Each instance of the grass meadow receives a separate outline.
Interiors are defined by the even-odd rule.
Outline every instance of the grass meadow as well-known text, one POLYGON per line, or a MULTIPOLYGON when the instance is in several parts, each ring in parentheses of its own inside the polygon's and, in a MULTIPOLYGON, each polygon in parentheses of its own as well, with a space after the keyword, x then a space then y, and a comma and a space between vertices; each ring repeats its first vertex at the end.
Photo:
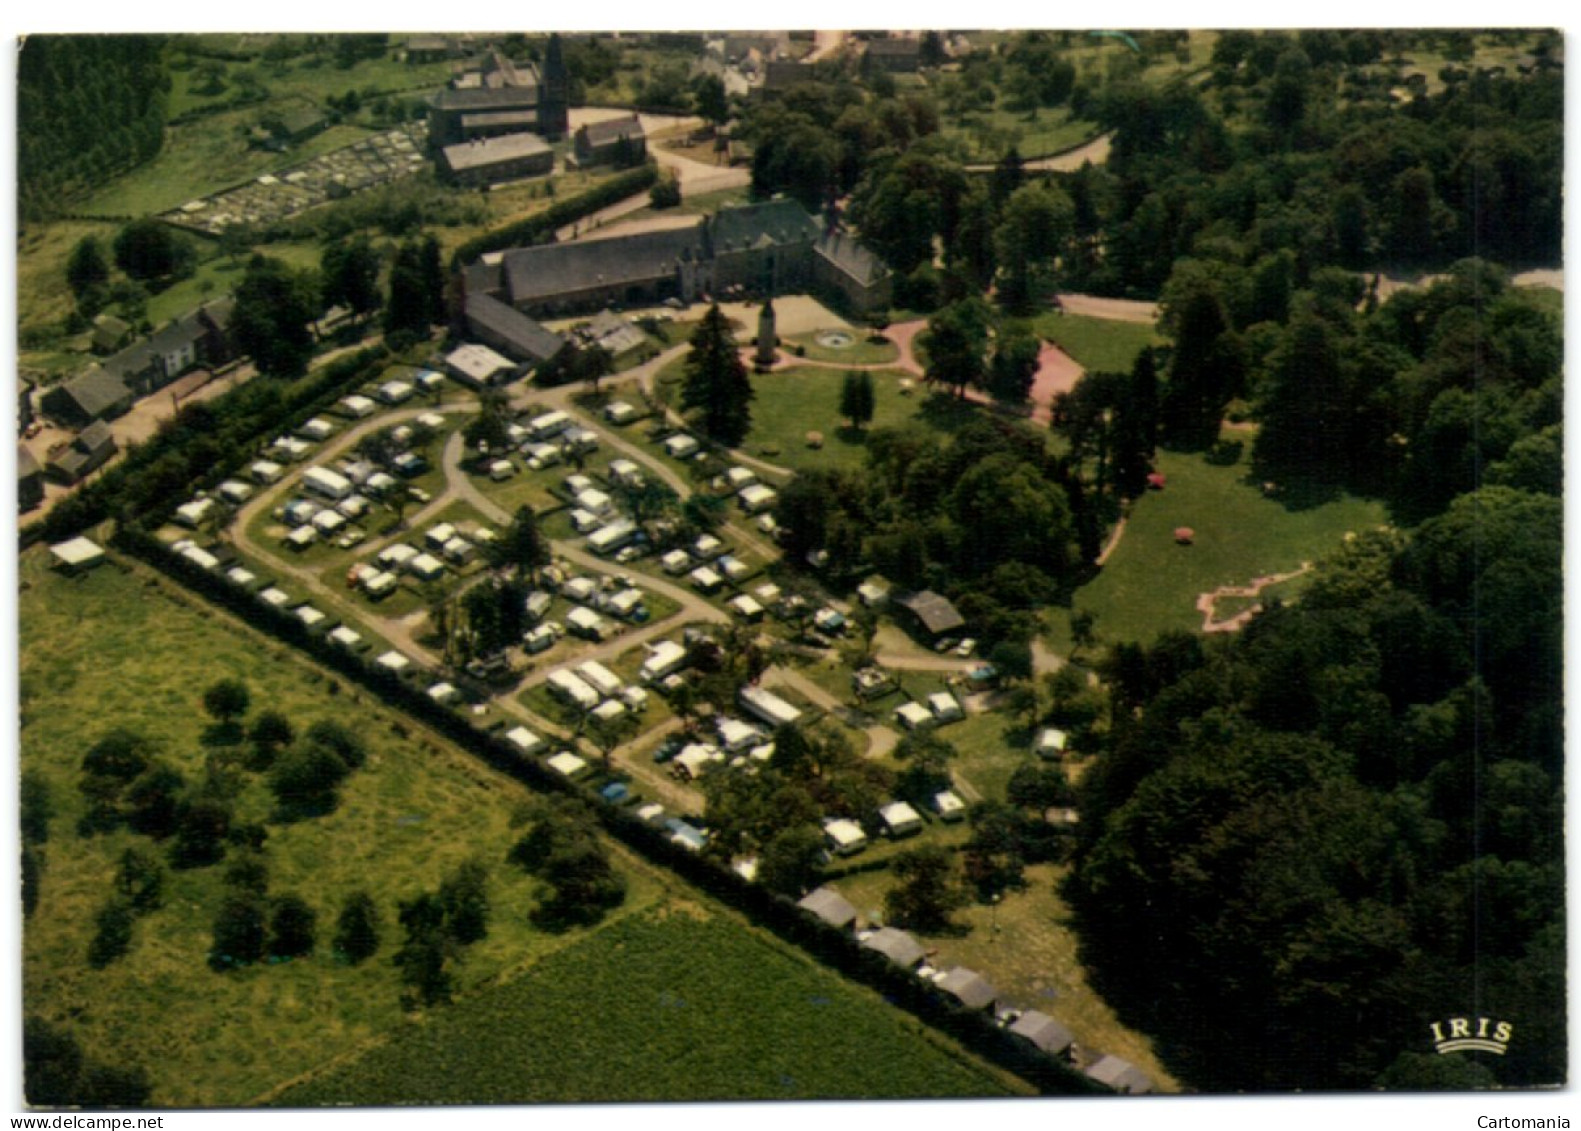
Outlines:
POLYGON ((277 1097, 283 1106, 396 1102, 418 1104, 612 1101, 864 1099, 1006 1095, 1026 1089, 969 1058, 917 1021, 765 936, 695 903, 673 903, 612 925, 547 958, 508 984, 435 1016, 427 1024, 403 1026, 387 1043, 277 1097))

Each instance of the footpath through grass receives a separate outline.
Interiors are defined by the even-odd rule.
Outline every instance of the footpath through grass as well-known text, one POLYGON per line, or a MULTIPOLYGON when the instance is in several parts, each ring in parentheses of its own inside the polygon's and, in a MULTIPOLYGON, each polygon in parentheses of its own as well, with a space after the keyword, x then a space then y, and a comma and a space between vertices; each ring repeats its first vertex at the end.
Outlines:
MULTIPOLYGON (((1199 454, 1160 451, 1156 467, 1167 476, 1166 488, 1137 499, 1118 547, 1096 579, 1076 592, 1073 606, 1097 613, 1096 632, 1102 644, 1126 640, 1149 641, 1166 629, 1199 630, 1203 619, 1194 606, 1199 595, 1222 586, 1247 584, 1257 577, 1290 572, 1335 552, 1347 531, 1361 532, 1388 520, 1383 503, 1344 496, 1300 510, 1263 495, 1258 485, 1248 481, 1252 433, 1241 431, 1224 434, 1245 443, 1247 451, 1234 466, 1213 466, 1199 454), (1173 534, 1178 527, 1190 527, 1195 533, 1191 545, 1178 545, 1173 534)), ((1054 616, 1053 646, 1062 653, 1070 647, 1066 617, 1054 616)), ((1288 599, 1291 587, 1284 586, 1279 593, 1288 599)))
POLYGON ((627 918, 540 962, 513 982, 401 1030, 388 1043, 277 1098, 281 1105, 669 1101, 1000 1096, 1025 1089, 971 1059, 917 1021, 753 930, 689 903, 627 918))

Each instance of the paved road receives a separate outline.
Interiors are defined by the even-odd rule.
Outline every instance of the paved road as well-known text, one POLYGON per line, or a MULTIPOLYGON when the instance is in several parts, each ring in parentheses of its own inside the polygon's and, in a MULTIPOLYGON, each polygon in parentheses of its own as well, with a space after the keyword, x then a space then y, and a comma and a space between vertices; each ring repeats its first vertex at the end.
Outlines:
MULTIPOLYGON (((1027 171, 1043 171, 1076 172, 1088 161, 1095 166, 1105 164, 1111 152, 1112 134, 1103 134, 1073 149, 1048 157, 1025 161, 1023 167, 1027 171)), ((969 171, 989 172, 996 168, 994 164, 967 165, 969 171)))
POLYGON ((766 685, 788 687, 853 728, 862 731, 868 738, 867 758, 878 758, 888 754, 898 742, 898 735, 893 729, 871 721, 870 715, 852 708, 821 686, 793 668, 774 666, 765 671, 762 682, 766 685))

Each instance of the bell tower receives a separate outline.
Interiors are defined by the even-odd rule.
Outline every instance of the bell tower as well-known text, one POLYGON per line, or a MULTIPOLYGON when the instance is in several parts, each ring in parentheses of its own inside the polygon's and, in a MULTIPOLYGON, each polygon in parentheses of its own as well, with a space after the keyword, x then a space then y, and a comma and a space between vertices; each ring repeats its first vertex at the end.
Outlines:
POLYGON ((552 33, 549 38, 544 57, 538 107, 539 132, 549 139, 559 139, 568 133, 568 119, 570 87, 569 74, 564 61, 561 39, 558 33, 552 33))

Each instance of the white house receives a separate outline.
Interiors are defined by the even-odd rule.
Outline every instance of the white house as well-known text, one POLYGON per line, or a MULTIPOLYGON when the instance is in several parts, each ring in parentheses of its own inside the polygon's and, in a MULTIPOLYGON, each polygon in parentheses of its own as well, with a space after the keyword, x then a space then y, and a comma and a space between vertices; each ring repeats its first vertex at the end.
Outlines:
POLYGON ((214 512, 217 505, 213 499, 193 499, 177 507, 175 513, 175 520, 178 524, 194 529, 198 527, 214 512))
POLYGON ((314 544, 318 539, 318 532, 312 525, 303 525, 295 528, 284 539, 285 545, 294 550, 301 551, 314 544))
POLYGON ((711 534, 703 534, 696 539, 692 546, 690 551, 693 557, 700 561, 709 561, 723 554, 727 548, 721 540, 711 534))
POLYGON ((686 664, 687 650, 680 644, 671 640, 662 640, 650 646, 650 653, 640 669, 639 676, 644 683, 652 683, 680 670, 686 664))
POLYGON ((603 639, 607 631, 606 623, 602 617, 585 607, 579 606, 570 610, 565 619, 568 630, 586 639, 599 640, 603 639))
POLYGON ((636 463, 628 459, 616 459, 610 463, 608 470, 609 477, 615 483, 628 487, 636 487, 641 485, 643 478, 640 468, 636 463))
POLYGON ((362 635, 343 625, 331 631, 328 636, 329 640, 339 646, 351 651, 360 651, 364 646, 362 635))
POLYGON ((320 467, 311 467, 302 472, 302 486, 310 492, 333 501, 343 500, 353 492, 353 485, 349 479, 331 470, 320 467))
POLYGON ((247 501, 253 493, 253 488, 248 484, 239 480, 229 479, 222 482, 217 489, 219 496, 225 501, 233 505, 239 505, 247 501))
POLYGON ((546 682, 551 692, 569 704, 581 710, 589 711, 598 705, 601 697, 597 691, 575 673, 562 669, 550 673, 546 682))
POLYGON ((425 544, 431 550, 440 550, 449 542, 457 536, 457 531, 451 523, 440 523, 430 528, 425 535, 425 544))
POLYGON ((732 754, 739 754, 760 742, 763 736, 754 728, 739 719, 720 717, 714 725, 724 748, 732 754))
POLYGON ((504 734, 504 738, 524 756, 531 756, 540 752, 546 744, 543 739, 527 728, 519 725, 504 734))
POLYGON ((441 682, 431 686, 426 693, 434 702, 441 705, 450 705, 460 700, 460 692, 454 685, 448 682, 441 682))
POLYGON ((283 469, 280 464, 269 460, 259 460, 251 464, 248 470, 249 476, 257 483, 261 485, 269 485, 278 482, 283 474, 283 469))
POLYGON ((953 823, 962 819, 966 816, 966 806, 963 800, 952 790, 946 790, 935 794, 933 801, 935 810, 942 821, 953 823))
POLYGON ((572 419, 564 411, 553 411, 533 418, 528 422, 528 428, 534 439, 541 441, 560 434, 572 425, 572 419))
POLYGON ((297 434, 306 439, 317 442, 322 442, 334 435, 337 429, 332 423, 320 417, 313 417, 299 426, 296 430, 297 434))
POLYGON ((287 593, 274 586, 269 586, 260 591, 257 595, 260 601, 274 608, 282 608, 289 603, 290 598, 287 593))
POLYGON ((613 424, 622 425, 629 423, 637 417, 638 413, 636 408, 628 402, 617 400, 607 404, 604 409, 604 415, 606 420, 613 424))
POLYGON ((1049 727, 1040 731, 1034 749, 1039 756, 1048 759, 1057 759, 1063 756, 1067 748, 1068 738, 1066 732, 1057 728, 1049 727))
POLYGON ((635 618, 645 607, 643 594, 639 589, 631 588, 618 592, 609 598, 606 604, 606 611, 615 616, 628 620, 635 618))
POLYGON ((659 563, 662 569, 668 574, 674 576, 688 571, 692 565, 692 559, 685 551, 677 549, 668 552, 661 556, 659 563))
POLYGON ((375 661, 376 665, 388 671, 398 675, 403 674, 411 668, 412 662, 409 658, 398 652, 392 650, 377 657, 375 661))
POLYGON ((896 720, 908 730, 916 730, 935 721, 933 714, 924 706, 915 702, 908 702, 895 709, 894 713, 896 720))
POLYGON ((422 581, 433 581, 443 576, 445 571, 445 566, 441 561, 427 553, 421 553, 406 563, 405 570, 422 581))
POLYGON ((605 696, 616 696, 623 687, 623 681, 607 668, 597 661, 587 661, 577 666, 575 670, 578 676, 605 696))
POLYGON ((612 499, 607 493, 591 487, 577 493, 575 497, 575 504, 582 509, 603 516, 611 514, 614 508, 612 499))
POLYGON ((625 703, 617 699, 607 699, 591 712, 592 717, 606 723, 611 723, 627 714, 629 710, 625 703))
POLYGON ((751 622, 761 619, 764 613, 763 606, 750 596, 746 595, 740 595, 726 602, 727 607, 745 620, 751 622))
POLYGON ((737 493, 758 483, 758 477, 755 472, 747 468, 739 466, 731 466, 725 473, 724 478, 727 486, 732 493, 737 493))
POLYGON ((836 855, 845 856, 860 852, 867 847, 868 839, 866 835, 857 823, 848 819, 841 818, 824 822, 823 830, 831 849, 836 855))
POLYGON ((683 433, 678 433, 665 440, 663 446, 668 455, 676 459, 685 459, 697 453, 701 447, 699 443, 693 436, 683 433))
POLYGON ((413 386, 406 382, 398 380, 391 380, 379 386, 375 391, 375 398, 387 405, 398 405, 410 399, 414 392, 413 386))
POLYGON ((334 535, 348 524, 348 520, 335 510, 325 509, 318 512, 312 520, 311 525, 326 537, 334 535))
POLYGON ((584 759, 569 751, 560 751, 546 760, 548 767, 568 779, 574 781, 586 776, 591 772, 591 767, 584 759))
POLYGON ((771 508, 777 500, 777 493, 772 488, 759 484, 746 487, 737 494, 738 504, 746 514, 759 514, 771 508))
POLYGON ((219 561, 214 555, 203 549, 194 545, 181 551, 182 557, 203 569, 211 572, 219 568, 219 561))
POLYGON ((919 833, 923 826, 922 818, 913 807, 903 801, 896 801, 880 808, 879 815, 885 825, 888 835, 894 839, 919 833))
POLYGON ((738 700, 742 708, 772 728, 795 723, 801 718, 802 712, 784 699, 761 687, 745 686, 738 691, 738 700))
POLYGON ((928 704, 935 718, 942 723, 958 720, 964 717, 964 713, 958 701, 948 691, 941 691, 928 696, 928 704))
POLYGON ((622 518, 596 529, 588 538, 587 547, 591 552, 600 556, 608 556, 631 542, 639 531, 636 524, 629 519, 622 518))
POLYGON ((367 397, 359 395, 351 395, 341 399, 338 403, 338 407, 346 415, 354 419, 361 419, 372 415, 378 410, 375 402, 367 397))
POLYGON ((569 517, 574 530, 580 534, 587 534, 595 530, 604 524, 604 518, 597 514, 579 507, 571 509, 569 517))
POLYGON ((689 575, 692 585, 700 591, 706 594, 716 592, 723 584, 723 579, 719 574, 709 567, 703 566, 692 571, 689 575))
POLYGON ((398 587, 399 581, 397 574, 387 571, 377 573, 362 583, 363 592, 369 597, 376 600, 388 595, 398 587))
POLYGON ((388 569, 404 567, 407 563, 418 556, 420 551, 409 545, 401 543, 395 543, 382 550, 377 556, 378 563, 388 569))

